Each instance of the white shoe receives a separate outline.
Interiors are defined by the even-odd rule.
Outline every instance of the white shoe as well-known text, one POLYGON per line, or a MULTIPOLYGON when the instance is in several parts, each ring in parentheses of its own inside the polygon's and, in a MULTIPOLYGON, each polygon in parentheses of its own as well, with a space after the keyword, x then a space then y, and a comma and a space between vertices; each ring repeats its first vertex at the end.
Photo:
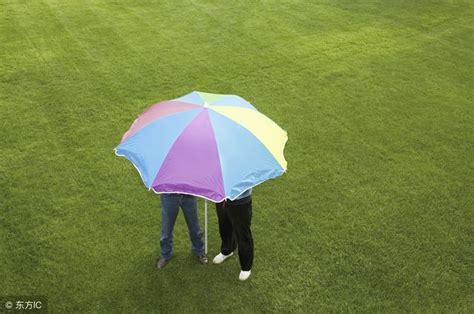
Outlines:
POLYGON ((225 260, 233 255, 233 252, 229 253, 231 254, 225 255, 221 253, 220 253, 216 256, 214 257, 213 262, 215 264, 220 264, 225 261, 225 260))
POLYGON ((250 277, 251 273, 251 270, 247 271, 241 271, 239 276, 239 280, 241 281, 245 281, 246 280, 250 277))

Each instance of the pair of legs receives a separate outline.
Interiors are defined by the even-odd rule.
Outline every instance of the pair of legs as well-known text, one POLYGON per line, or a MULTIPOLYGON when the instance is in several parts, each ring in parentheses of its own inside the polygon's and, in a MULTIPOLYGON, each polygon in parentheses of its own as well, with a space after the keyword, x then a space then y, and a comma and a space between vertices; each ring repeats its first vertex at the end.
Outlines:
POLYGON ((161 212, 162 220, 160 241, 161 251, 161 257, 167 260, 170 259, 173 253, 173 231, 177 216, 179 212, 180 207, 183 211, 188 230, 191 243, 191 252, 197 256, 204 254, 204 244, 202 240, 202 233, 200 229, 197 211, 197 200, 194 196, 182 194, 162 194, 160 195, 162 211, 161 212))
POLYGON ((252 201, 249 197, 249 201, 241 204, 235 204, 229 201, 227 202, 216 203, 216 208, 219 225, 219 230, 222 242, 221 245, 221 254, 228 255, 231 253, 238 247, 239 259, 242 271, 250 271, 253 263, 254 251, 253 239, 251 231, 252 205, 252 201))

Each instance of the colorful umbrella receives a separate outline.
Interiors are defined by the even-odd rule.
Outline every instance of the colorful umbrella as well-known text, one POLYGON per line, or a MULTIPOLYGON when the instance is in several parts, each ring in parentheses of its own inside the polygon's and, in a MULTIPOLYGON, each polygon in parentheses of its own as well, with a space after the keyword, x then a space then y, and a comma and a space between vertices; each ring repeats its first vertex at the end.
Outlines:
MULTIPOLYGON (((248 102, 239 96, 204 93, 195 91, 180 98, 155 104, 141 114, 124 135, 121 142, 115 149, 116 155, 125 157, 132 162, 139 172, 145 185, 156 193, 181 193, 195 195, 214 202, 220 202, 226 199, 234 200, 245 191, 267 180, 278 176, 285 172, 287 164, 283 154, 287 133, 248 102)), ((207 254, 207 200, 205 206, 205 251, 207 254)))
POLYGON ((239 96, 204 93, 195 91, 180 98, 155 104, 141 114, 124 135, 121 142, 115 149, 116 155, 125 157, 133 163, 138 170, 146 187, 158 193, 183 193, 198 196, 217 203, 226 199, 234 200, 245 191, 267 180, 278 176, 285 172, 287 164, 283 152, 287 137, 287 133, 248 102, 239 96))

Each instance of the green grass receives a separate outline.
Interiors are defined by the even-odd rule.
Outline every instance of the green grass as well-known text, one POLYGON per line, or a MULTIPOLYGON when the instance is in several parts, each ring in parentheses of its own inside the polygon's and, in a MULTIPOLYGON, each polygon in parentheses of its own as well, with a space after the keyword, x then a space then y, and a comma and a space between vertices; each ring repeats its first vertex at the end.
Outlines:
MULTIPOLYGON (((251 312, 271 311, 444 312, 474 312, 473 228, 474 78, 474 3, 470 1, 297 1, 208 1, 0 0, 0 295, 46 295, 53 312, 209 312, 222 311, 251 312), (237 280, 239 269, 236 257, 222 266, 199 266, 191 259, 185 221, 180 214, 175 231, 175 258, 163 272, 154 269, 154 259, 159 255, 160 199, 145 189, 134 167, 112 151, 137 115, 151 104, 183 95, 193 90, 242 95, 289 132, 289 140, 285 151, 289 172, 254 189, 254 216, 255 260, 252 278, 243 284, 237 280)), ((218 252, 219 244, 215 212, 210 209, 210 257, 218 252)))

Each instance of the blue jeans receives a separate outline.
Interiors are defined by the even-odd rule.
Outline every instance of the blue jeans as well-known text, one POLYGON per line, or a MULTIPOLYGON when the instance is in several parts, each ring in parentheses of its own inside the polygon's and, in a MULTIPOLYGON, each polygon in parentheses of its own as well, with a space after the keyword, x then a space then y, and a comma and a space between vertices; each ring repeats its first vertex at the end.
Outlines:
POLYGON ((161 209, 162 222, 160 242, 161 250, 161 257, 167 259, 171 258, 173 251, 173 230, 180 206, 182 208, 187 226, 191 242, 192 243, 191 250, 195 255, 199 255, 204 254, 204 244, 202 240, 202 233, 200 229, 197 211, 197 200, 194 196, 182 194, 160 194, 162 211, 161 209))

